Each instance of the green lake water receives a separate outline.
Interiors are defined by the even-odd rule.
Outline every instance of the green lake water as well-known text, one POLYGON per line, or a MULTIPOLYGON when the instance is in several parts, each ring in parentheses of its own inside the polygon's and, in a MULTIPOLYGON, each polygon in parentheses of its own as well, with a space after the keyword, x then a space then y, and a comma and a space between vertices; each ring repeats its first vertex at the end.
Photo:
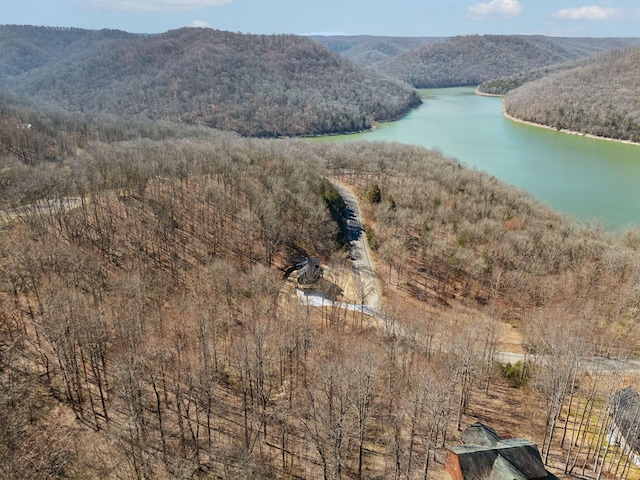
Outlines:
POLYGON ((640 226, 640 146, 597 140, 513 122, 502 115, 502 99, 476 95, 473 88, 451 88, 422 90, 424 104, 399 121, 381 124, 374 131, 358 134, 330 137, 331 141, 353 141, 357 140, 390 141, 441 149, 445 155, 455 157, 467 166, 484 171, 506 182, 528 191, 539 200, 580 221, 597 221, 607 229, 621 230, 629 226, 640 226))

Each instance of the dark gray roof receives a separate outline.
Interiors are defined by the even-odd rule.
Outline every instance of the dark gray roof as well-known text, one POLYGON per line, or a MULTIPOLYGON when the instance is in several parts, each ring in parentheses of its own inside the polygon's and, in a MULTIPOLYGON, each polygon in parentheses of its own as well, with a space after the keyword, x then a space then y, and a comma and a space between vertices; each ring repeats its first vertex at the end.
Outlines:
POLYGON ((501 455, 498 455, 493 465, 491 472, 489 476, 489 480, 528 480, 517 467, 512 464, 501 455))
POLYGON ((320 266, 319 259, 315 258, 307 257, 296 263, 298 283, 314 283, 318 281, 323 275, 323 270, 320 266))
POLYGON ((461 433, 462 440, 465 444, 480 445, 489 447, 497 445, 500 440, 499 435, 490 427, 480 422, 471 425, 461 433))
POLYGON ((465 480, 540 480, 554 477, 548 473, 542 461, 537 445, 529 440, 519 438, 501 439, 493 429, 481 423, 473 424, 461 434, 464 444, 449 447, 450 451, 456 454, 461 471, 465 480))
MULTIPOLYGON (((543 464, 537 446, 532 442, 522 439, 510 439, 499 442, 496 446, 492 447, 473 445, 463 445, 450 447, 450 450, 457 454, 461 469, 466 480, 474 480, 487 479, 491 476, 494 464, 499 456, 517 470, 525 480, 538 479, 547 479, 548 473, 543 464)), ((504 462, 500 461, 497 466, 501 467, 497 473, 504 472, 504 462)), ((503 476, 497 477, 493 476, 495 480, 508 478, 503 476)), ((508 479, 513 480, 514 476, 508 479)))

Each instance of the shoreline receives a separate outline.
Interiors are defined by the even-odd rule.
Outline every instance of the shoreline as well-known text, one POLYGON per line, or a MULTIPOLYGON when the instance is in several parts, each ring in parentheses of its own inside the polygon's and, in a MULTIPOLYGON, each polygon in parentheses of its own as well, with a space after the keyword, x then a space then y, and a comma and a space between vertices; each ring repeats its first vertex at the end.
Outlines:
MULTIPOLYGON (((554 127, 525 120, 523 120, 508 114, 504 108, 504 102, 503 105, 502 112, 504 117, 514 122, 536 127, 543 128, 555 131, 597 140, 600 140, 631 145, 640 146, 640 142, 634 142, 629 140, 617 139, 609 137, 599 136, 587 133, 577 131, 562 129, 558 129, 554 127)), ((481 92, 477 89, 475 89, 475 93, 480 96, 504 98, 504 95, 492 94, 481 92)))
POLYGON ((497 94, 492 94, 479 91, 480 90, 476 88, 474 93, 480 96, 490 97, 497 98, 503 98, 504 96, 505 95, 497 94))
MULTIPOLYGON (((349 132, 342 132, 319 134, 308 135, 294 136, 283 136, 277 138, 288 139, 323 139, 321 138, 340 136, 353 135, 372 132, 376 130, 378 124, 372 124, 372 126, 368 129, 349 132)), ((396 121, 397 120, 391 120, 387 122, 396 121)), ((384 123, 388 121, 379 122, 379 123, 384 123)))
POLYGON ((563 129, 558 129, 554 127, 520 119, 509 114, 508 114, 503 107, 503 116, 508 119, 517 123, 542 128, 559 132, 592 139, 625 144, 629 145, 640 146, 640 142, 635 142, 628 140, 618 139, 590 134, 582 132, 563 129))
POLYGON ((372 132, 376 130, 379 124, 389 123, 398 121, 404 118, 413 110, 417 109, 424 103, 421 98, 420 104, 409 108, 406 111, 396 118, 381 120, 377 121, 373 120, 370 127, 371 128, 354 131, 344 132, 337 132, 318 134, 312 134, 288 136, 282 136, 278 138, 292 138, 311 139, 338 136, 352 135, 372 132))

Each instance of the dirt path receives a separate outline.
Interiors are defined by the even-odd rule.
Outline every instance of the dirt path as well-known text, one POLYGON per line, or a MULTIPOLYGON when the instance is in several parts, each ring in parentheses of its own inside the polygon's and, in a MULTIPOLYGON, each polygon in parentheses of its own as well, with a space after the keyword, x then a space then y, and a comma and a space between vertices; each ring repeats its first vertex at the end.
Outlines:
POLYGON ((77 208, 81 205, 81 199, 78 197, 65 197, 60 199, 46 200, 41 200, 35 203, 15 208, 4 210, 0 210, 0 225, 8 224, 20 218, 26 218, 32 215, 52 215, 59 212, 71 210, 77 208))

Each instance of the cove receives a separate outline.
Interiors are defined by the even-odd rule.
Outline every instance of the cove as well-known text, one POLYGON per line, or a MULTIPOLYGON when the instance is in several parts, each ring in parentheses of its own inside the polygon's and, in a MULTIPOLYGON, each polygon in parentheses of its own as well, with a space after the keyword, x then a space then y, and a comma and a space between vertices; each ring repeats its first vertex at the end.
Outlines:
POLYGON ((628 227, 640 225, 640 146, 618 143, 578 136, 514 122, 502 116, 502 98, 477 96, 473 88, 422 89, 423 104, 398 121, 381 124, 371 132, 330 137, 324 140, 341 142, 362 140, 397 142, 441 149, 445 155, 457 158, 463 165, 483 171, 505 182, 530 192, 536 199, 579 221, 596 222, 609 230, 620 231, 628 227))

